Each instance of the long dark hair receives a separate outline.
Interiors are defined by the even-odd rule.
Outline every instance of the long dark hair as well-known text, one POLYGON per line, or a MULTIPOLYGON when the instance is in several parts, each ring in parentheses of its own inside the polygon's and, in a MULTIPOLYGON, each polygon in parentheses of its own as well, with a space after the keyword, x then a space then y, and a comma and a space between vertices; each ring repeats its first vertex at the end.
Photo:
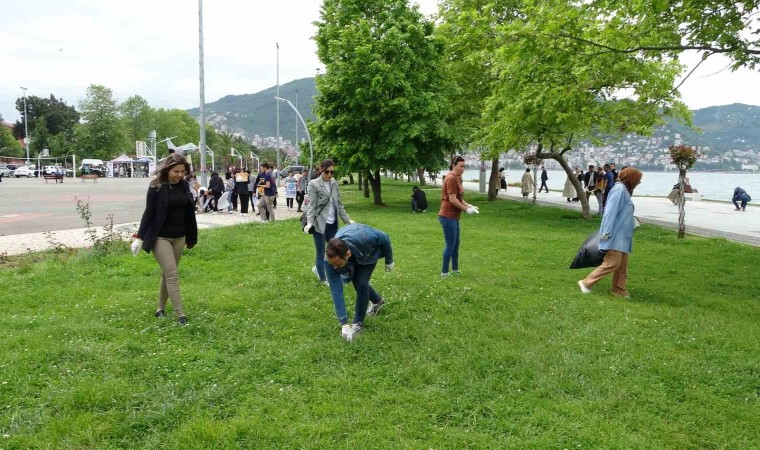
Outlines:
POLYGON ((168 172, 174 167, 181 164, 183 165, 187 174, 190 174, 190 165, 187 161, 184 156, 177 153, 173 153, 164 159, 160 167, 154 172, 155 178, 151 181, 150 186, 154 188, 159 189, 161 185, 169 184, 168 172))

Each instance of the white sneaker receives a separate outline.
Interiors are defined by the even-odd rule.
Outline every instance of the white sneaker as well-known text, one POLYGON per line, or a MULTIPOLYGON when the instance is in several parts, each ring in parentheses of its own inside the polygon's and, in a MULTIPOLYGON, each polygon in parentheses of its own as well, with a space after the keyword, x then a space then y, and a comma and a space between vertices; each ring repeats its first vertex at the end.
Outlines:
POLYGON ((326 280, 321 283, 323 284, 327 287, 329 288, 330 287, 329 282, 330 281, 326 280))
POLYGON ((234 210, 230 210, 229 209, 228 214, 233 214, 234 212, 234 210))
POLYGON ((341 326, 341 337, 345 340, 350 342, 353 338, 353 329, 351 324, 346 324, 341 326))
POLYGON ((313 266, 311 270, 314 275, 321 281, 318 271, 316 266, 313 266))
POLYGON ((589 294, 593 291, 592 290, 586 287, 580 279, 577 283, 580 289, 583 294, 589 294))

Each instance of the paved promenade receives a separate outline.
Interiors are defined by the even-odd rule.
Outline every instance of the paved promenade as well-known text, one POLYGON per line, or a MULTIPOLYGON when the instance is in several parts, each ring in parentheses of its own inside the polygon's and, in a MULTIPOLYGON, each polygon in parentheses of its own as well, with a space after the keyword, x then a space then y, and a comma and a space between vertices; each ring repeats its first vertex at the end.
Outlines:
MULTIPOLYGON (((51 242, 60 243, 70 247, 86 247, 88 243, 83 221, 76 213, 74 196, 87 199, 93 212, 92 222, 99 228, 106 224, 107 214, 114 214, 115 227, 126 236, 132 233, 143 211, 147 184, 146 179, 102 179, 95 183, 69 179, 63 184, 44 183, 42 179, 4 179, 0 186, 0 191, 5 199, 0 206, 0 255, 15 255, 51 248, 51 242)), ((724 238, 760 247, 760 207, 750 203, 745 212, 736 211, 730 202, 688 201, 686 205, 687 233, 724 238)), ((678 209, 663 197, 634 197, 637 217, 643 222, 677 229, 678 209)), ((197 214, 199 229, 259 222, 259 217, 252 213, 248 215, 217 213, 219 214, 197 214)), ((537 204, 579 210, 581 203, 569 203, 556 191, 538 194, 537 204)), ((285 220, 301 215, 293 210, 287 212, 282 195, 276 213, 277 220, 285 220)), ((507 192, 501 191, 499 196, 513 201, 532 201, 523 199, 518 188, 510 187, 507 192)), ((478 182, 464 182, 465 189, 478 191, 478 182)), ((591 210, 596 211, 596 199, 591 199, 591 210)), ((428 185, 426 189, 439 189, 440 184, 436 187, 428 185)), ((437 196, 428 196, 434 203, 437 196)))
MULTIPOLYGON (((725 202, 705 201, 686 201, 686 233, 715 237, 720 237, 760 247, 760 207, 752 202, 748 204, 746 211, 736 211, 732 203, 725 202)), ((664 197, 641 197, 634 194, 635 214, 641 222, 678 229, 678 208, 664 197)), ((537 204, 581 211, 581 203, 568 203, 560 191, 550 191, 549 193, 543 192, 537 195, 537 204)), ((499 197, 517 201, 532 201, 532 194, 524 200, 519 188, 510 186, 506 191, 500 191, 499 197)), ((475 182, 463 182, 467 190, 478 191, 480 185, 475 182)), ((598 206, 595 198, 591 198, 590 203, 591 212, 596 212, 598 206)))
MULTIPOLYGON (((75 196, 88 202, 92 213, 91 221, 100 234, 109 214, 113 214, 115 227, 126 238, 135 231, 144 210, 148 180, 144 179, 101 179, 96 183, 67 178, 63 184, 46 183, 40 179, 4 179, 0 187, 5 200, 0 206, 0 254, 15 255, 49 249, 53 241, 74 248, 90 246, 84 220, 77 214, 75 196)), ((254 214, 249 206, 249 215, 218 213, 200 213, 196 215, 199 229, 260 222, 260 217, 254 214)), ((299 216, 295 209, 287 211, 284 196, 280 195, 276 212, 276 220, 284 220, 299 216)))

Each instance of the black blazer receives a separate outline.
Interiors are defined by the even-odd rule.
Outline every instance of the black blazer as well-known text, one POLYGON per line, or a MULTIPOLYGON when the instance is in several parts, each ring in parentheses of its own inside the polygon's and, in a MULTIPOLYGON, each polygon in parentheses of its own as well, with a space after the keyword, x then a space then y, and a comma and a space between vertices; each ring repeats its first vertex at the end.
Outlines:
MULTIPOLYGON (((153 248, 159 233, 166 219, 168 209, 169 185, 163 185, 158 189, 149 186, 146 202, 146 208, 142 217, 138 233, 138 237, 143 240, 143 250, 149 253, 153 248)), ((188 248, 192 248, 197 242, 198 232, 193 199, 188 182, 182 179, 181 184, 189 200, 185 213, 186 237, 186 244, 188 248)))

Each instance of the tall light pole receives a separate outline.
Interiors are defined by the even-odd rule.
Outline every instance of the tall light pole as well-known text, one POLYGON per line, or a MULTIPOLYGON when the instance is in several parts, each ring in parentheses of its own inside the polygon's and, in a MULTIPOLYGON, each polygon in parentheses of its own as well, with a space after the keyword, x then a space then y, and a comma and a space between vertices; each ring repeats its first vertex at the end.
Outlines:
POLYGON ((309 131, 307 127, 303 118, 296 107, 288 100, 280 97, 275 97, 276 100, 285 102, 293 109, 300 120, 305 129, 310 148, 310 159, 308 176, 307 180, 311 178, 313 167, 313 147, 312 142, 309 131))
POLYGON ((29 147, 28 124, 27 114, 26 97, 26 90, 28 89, 22 86, 20 87, 23 91, 24 116, 25 136, 24 140, 26 152, 26 160, 27 166, 30 162, 29 147))
MULTIPOLYGON (((280 168, 280 142, 279 119, 279 102, 276 102, 276 135, 277 140, 276 155, 276 163, 278 172, 280 168)), ((279 97, 279 45, 280 44, 276 43, 277 52, 276 63, 276 97, 279 97)))
POLYGON ((206 146, 205 117, 205 99, 204 76, 204 64, 203 39, 202 0, 199 0, 199 71, 200 93, 200 115, 199 119, 200 123, 200 141, 199 146, 200 150, 201 182, 202 186, 207 186, 206 161, 206 146))
MULTIPOLYGON (((295 141, 296 153, 300 155, 299 145, 298 138, 298 119, 296 119, 295 128, 295 141)), ((295 104, 296 112, 298 109, 298 90, 296 90, 295 93, 295 104)))

